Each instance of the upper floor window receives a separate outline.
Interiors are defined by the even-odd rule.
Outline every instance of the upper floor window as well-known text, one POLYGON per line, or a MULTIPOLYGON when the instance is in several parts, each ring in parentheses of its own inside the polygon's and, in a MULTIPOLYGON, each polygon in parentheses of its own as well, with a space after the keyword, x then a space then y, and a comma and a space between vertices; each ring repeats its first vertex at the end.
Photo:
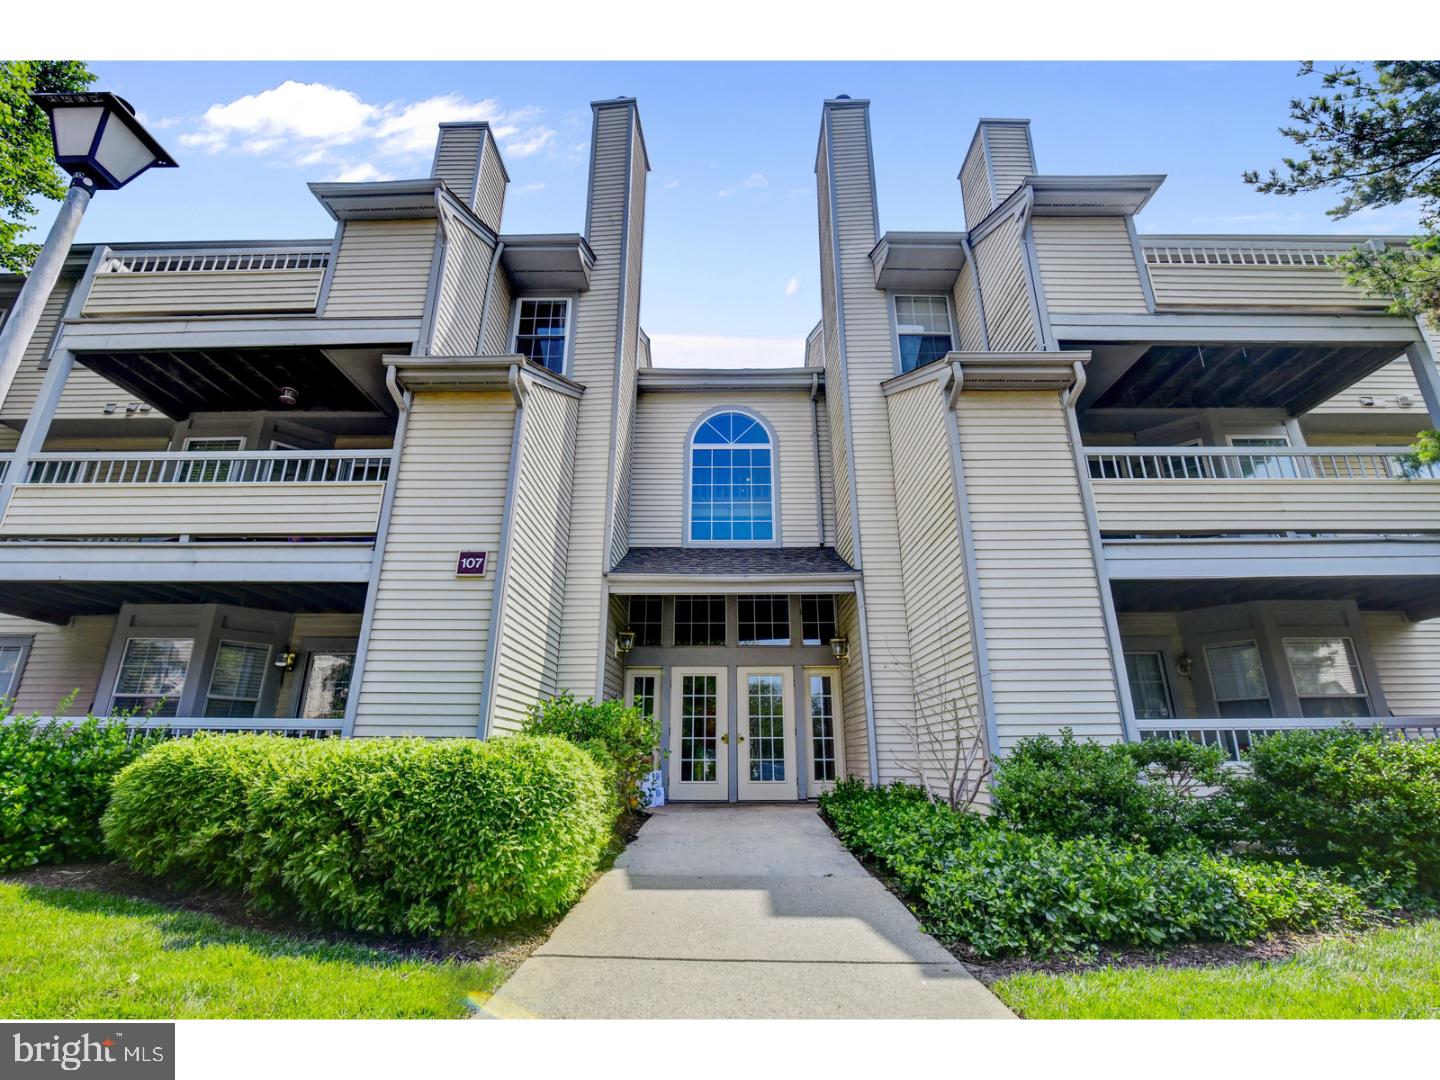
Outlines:
POLYGON ((953 342, 948 302, 944 296, 911 296, 901 295, 894 298, 897 331, 902 371, 909 371, 939 359, 952 350, 953 342))
POLYGON ((691 542, 773 542, 775 538, 772 442, 767 429, 754 417, 742 412, 721 412, 706 418, 693 435, 690 450, 690 517, 688 537, 691 542))
POLYGON ((568 322, 569 301, 565 299, 522 299, 518 302, 514 347, 515 351, 557 373, 564 373, 568 322))

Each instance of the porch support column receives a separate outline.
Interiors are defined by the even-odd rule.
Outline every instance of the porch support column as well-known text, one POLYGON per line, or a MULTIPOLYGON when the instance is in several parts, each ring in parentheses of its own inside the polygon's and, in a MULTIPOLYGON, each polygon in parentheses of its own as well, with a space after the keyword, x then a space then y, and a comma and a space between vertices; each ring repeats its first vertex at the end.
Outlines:
POLYGON ((62 347, 57 349, 51 359, 13 454, 10 466, 0 484, 0 520, 4 516, 14 487, 27 472, 30 457, 41 449, 62 395, 68 377, 74 366, 74 353, 62 347))
POLYGON ((1431 427, 1440 430, 1440 371, 1427 341, 1423 339, 1406 347, 1406 355, 1409 360, 1428 413, 1431 427))

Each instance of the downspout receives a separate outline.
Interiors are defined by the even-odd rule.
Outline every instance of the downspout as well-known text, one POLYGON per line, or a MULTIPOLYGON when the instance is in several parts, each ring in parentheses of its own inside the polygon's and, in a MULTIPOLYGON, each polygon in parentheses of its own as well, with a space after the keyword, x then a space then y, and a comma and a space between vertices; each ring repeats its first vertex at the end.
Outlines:
POLYGON ((820 443, 818 431, 818 393, 819 373, 813 373, 810 393, 812 429, 812 438, 814 447, 816 500, 817 547, 825 547, 825 525, 823 513, 822 480, 822 471, 820 457, 820 443))
POLYGON ((1085 456, 1078 424, 1077 405, 1086 385, 1087 379, 1084 363, 1076 359, 1072 364, 1074 382, 1061 393, 1061 404, 1067 420, 1077 483, 1087 524, 1100 595, 1102 614, 1111 655, 1111 673, 1121 714, 1122 735, 1126 742, 1139 742, 1139 734, 1127 679, 1122 673, 1124 656, 1107 564, 1089 477, 1088 460, 1085 456))
POLYGON ((975 259, 968 232, 961 237, 961 245, 967 262, 971 268, 974 295, 977 311, 982 347, 983 351, 990 351, 990 341, 983 299, 983 294, 978 263, 975 259))
POLYGON ((489 313, 494 281, 505 246, 504 241, 498 241, 493 252, 482 298, 481 315, 477 332, 476 347, 476 355, 484 355, 484 345, 486 330, 489 324, 489 313))

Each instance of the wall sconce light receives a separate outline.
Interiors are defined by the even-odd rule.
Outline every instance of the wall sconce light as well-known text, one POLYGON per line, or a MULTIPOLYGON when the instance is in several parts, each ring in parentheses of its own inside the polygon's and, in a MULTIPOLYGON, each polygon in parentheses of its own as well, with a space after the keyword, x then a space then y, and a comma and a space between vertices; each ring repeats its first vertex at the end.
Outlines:
POLYGON ((1409 394, 1400 394, 1396 396, 1396 405, 1402 408, 1408 408, 1414 405, 1414 400, 1409 394))
POLYGON ((614 648, 616 657, 623 658, 630 653, 635 644, 636 636, 633 630, 626 628, 617 632, 614 648))
POLYGON ((1374 407, 1376 403, 1375 398, 1370 395, 1360 395, 1357 400, 1360 406, 1365 407, 1374 407))
POLYGON ((835 659, 842 662, 848 661, 850 655, 848 638, 844 637, 835 637, 830 640, 830 646, 835 659))
POLYGON ((288 672, 293 671, 297 658, 296 653, 287 651, 277 654, 273 665, 288 672))
POLYGON ((1175 665, 1177 673, 1184 677, 1188 678, 1192 675, 1194 667, 1194 658, 1187 652, 1183 652, 1176 658, 1175 665))

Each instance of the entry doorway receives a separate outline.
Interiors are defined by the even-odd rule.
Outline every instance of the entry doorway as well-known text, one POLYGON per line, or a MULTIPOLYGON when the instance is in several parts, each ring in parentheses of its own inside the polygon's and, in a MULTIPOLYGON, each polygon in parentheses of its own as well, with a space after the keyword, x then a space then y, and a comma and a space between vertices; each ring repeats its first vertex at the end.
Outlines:
POLYGON ((668 798, 672 800, 729 801, 728 672, 726 668, 699 668, 677 667, 670 671, 670 730, 668 798))
POLYGON ((738 707, 738 795, 740 800, 792 801, 798 798, 795 757, 793 667, 755 667, 737 669, 738 707))

